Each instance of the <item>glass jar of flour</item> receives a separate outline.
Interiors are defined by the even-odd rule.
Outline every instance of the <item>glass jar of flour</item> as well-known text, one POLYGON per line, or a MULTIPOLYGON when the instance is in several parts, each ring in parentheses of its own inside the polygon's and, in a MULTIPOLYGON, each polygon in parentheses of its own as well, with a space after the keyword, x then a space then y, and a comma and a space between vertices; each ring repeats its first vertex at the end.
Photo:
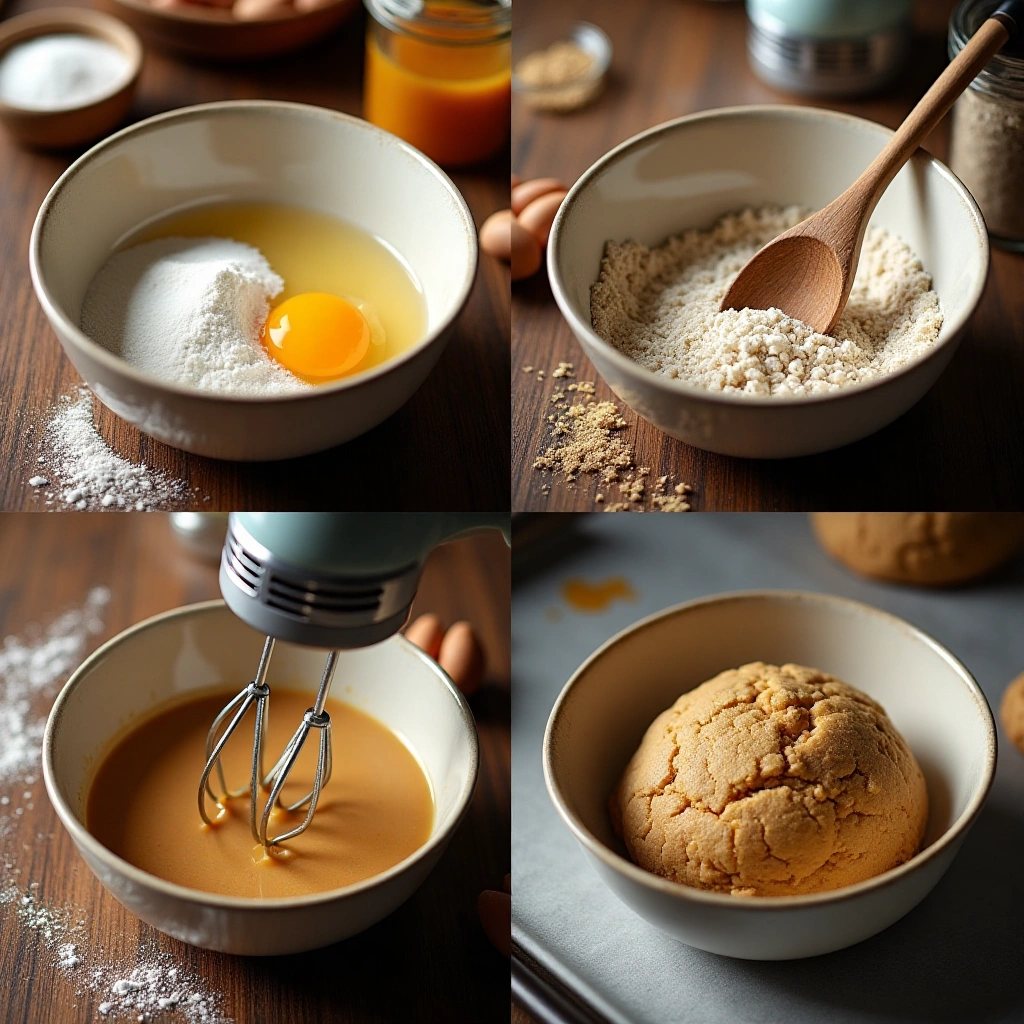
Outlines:
MULTIPOLYGON (((992 58, 953 106, 949 166, 971 192, 984 214, 993 244, 1013 251, 1024 251, 1024 57, 1001 52, 992 58)), ((955 57, 980 26, 999 5, 1000 0, 961 0, 951 16, 948 40, 949 56, 955 57)))

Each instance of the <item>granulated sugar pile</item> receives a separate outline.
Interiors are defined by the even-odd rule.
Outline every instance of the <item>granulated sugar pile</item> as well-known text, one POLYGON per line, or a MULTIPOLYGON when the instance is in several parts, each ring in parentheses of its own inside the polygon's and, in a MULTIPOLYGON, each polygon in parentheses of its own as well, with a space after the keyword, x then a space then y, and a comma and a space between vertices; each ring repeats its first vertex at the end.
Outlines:
MULTIPOLYGON (((649 467, 636 467, 634 447, 620 434, 628 425, 615 402, 596 400, 594 383, 589 381, 573 381, 557 387, 550 399, 555 411, 548 415, 554 442, 542 451, 533 464, 534 470, 550 470, 572 485, 581 473, 596 475, 600 485, 610 492, 613 486, 620 497, 610 502, 603 489, 596 493, 595 502, 605 505, 605 512, 628 511, 635 505, 642 506, 648 491, 649 467)), ((693 492, 689 485, 681 483, 670 489, 668 475, 656 478, 650 488, 650 507, 655 510, 669 512, 690 511, 690 506, 684 496, 693 492)), ((574 377, 574 366, 562 361, 552 373, 553 378, 562 380, 574 377)), ((539 370, 537 378, 543 380, 546 374, 539 370)), ((534 367, 525 367, 524 372, 533 372, 534 367)))
POLYGON ((944 319, 929 276, 906 244, 882 229, 869 228, 849 302, 831 336, 822 335, 778 310, 717 310, 730 285, 747 261, 772 238, 802 220, 808 211, 767 207, 724 216, 710 231, 687 231, 652 250, 635 242, 607 243, 598 281, 591 290, 591 315, 595 332, 646 369, 713 390, 758 395, 803 395, 832 391, 882 376, 925 354, 935 342, 944 319))
POLYGON ((170 477, 143 464, 137 465, 118 455, 109 447, 94 425, 91 392, 82 387, 74 396, 62 398, 45 430, 42 440, 44 454, 40 456, 35 475, 30 478, 29 485, 42 489, 48 505, 60 505, 80 510, 106 508, 142 511, 158 509, 180 503, 186 498, 187 488, 184 482, 170 477))
POLYGON ((41 884, 27 875, 37 864, 43 869, 38 846, 52 837, 48 834, 24 835, 25 811, 34 809, 34 786, 38 785, 41 739, 45 720, 57 688, 81 661, 90 643, 104 629, 103 614, 111 596, 105 587, 91 589, 82 606, 66 612, 44 628, 35 626, 20 637, 7 636, 0 647, 0 816, 0 914, 15 914, 22 929, 21 947, 36 945, 38 970, 50 968, 64 977, 78 998, 91 997, 98 1020, 192 1024, 231 1024, 223 1011, 220 994, 210 992, 196 973, 176 962, 173 954, 144 943, 128 963, 111 955, 91 939, 92 929, 83 910, 45 901, 41 884))

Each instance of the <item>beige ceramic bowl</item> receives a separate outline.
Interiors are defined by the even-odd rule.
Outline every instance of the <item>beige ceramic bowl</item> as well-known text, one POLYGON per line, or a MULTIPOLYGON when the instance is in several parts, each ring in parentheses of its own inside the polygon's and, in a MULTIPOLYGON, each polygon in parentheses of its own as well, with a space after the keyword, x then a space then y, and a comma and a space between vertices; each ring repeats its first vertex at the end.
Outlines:
POLYGON ((557 810, 582 847, 589 863, 618 898, 648 922, 680 941, 711 952, 746 959, 769 960, 808 957, 840 949, 872 936, 905 915, 931 891, 951 862, 986 798, 995 770, 996 736, 989 704, 968 671, 934 640, 897 617, 856 602, 819 594, 792 592, 752 592, 707 598, 671 608, 643 620, 608 641, 578 669, 555 702, 545 734, 543 755, 546 784, 557 810), (756 660, 811 665, 854 685, 881 703, 911 748, 925 775, 929 798, 929 819, 923 848, 912 860, 875 878, 828 893, 779 898, 743 898, 703 891, 666 880, 632 864, 612 831, 606 800, 651 721, 686 691, 726 669, 756 660))
POLYGON ((471 213, 455 185, 434 163, 403 141, 358 118, 317 107, 268 101, 235 101, 179 109, 138 123, 94 146, 58 179, 39 210, 30 241, 30 264, 35 291, 49 321, 78 372, 108 408, 162 442, 202 455, 235 460, 281 459, 323 450, 361 435, 390 416, 418 389, 442 353, 452 325, 468 299, 477 266, 476 232, 471 213), (424 339, 399 356, 361 374, 294 394, 259 397, 227 396, 176 385, 140 371, 88 337, 79 328, 81 306, 90 281, 120 242, 140 226, 175 211, 214 199, 237 202, 267 200, 315 208, 336 215, 385 240, 404 258, 424 290, 428 323, 424 339))
POLYGON ((554 220, 548 251, 549 278, 557 303, 584 350, 616 395, 638 414, 669 435, 706 450, 739 457, 782 458, 830 450, 872 434, 904 413, 933 385, 953 355, 984 288, 990 258, 985 222, 971 195, 945 166, 920 149, 883 195, 871 222, 894 232, 910 245, 931 275, 946 317, 937 344, 925 357, 889 376, 838 392, 806 397, 765 397, 719 393, 646 371, 599 337, 590 326, 590 287, 597 279, 605 241, 635 240, 651 247, 688 228, 707 228, 728 211, 771 204, 821 208, 844 191, 880 151, 893 133, 881 125, 834 111, 790 106, 753 106, 707 111, 657 126, 621 144, 596 162, 572 188, 554 220))
POLYGON ((279 54, 305 46, 328 33, 353 14, 359 5, 359 0, 334 0, 315 10, 303 13, 288 9, 259 20, 241 21, 233 17, 228 9, 193 4, 168 10, 156 7, 147 0, 103 0, 105 6, 135 28, 148 45, 183 55, 221 61, 238 61, 279 54))
MULTIPOLYGON (((87 864, 112 895, 133 913, 160 930, 194 945, 242 955, 279 955, 320 947, 359 933, 392 912, 413 893, 436 864, 469 805, 478 771, 478 745, 473 716, 462 696, 436 663, 399 635, 370 648, 341 652, 333 694, 374 716, 402 736, 428 775, 435 802, 435 822, 427 844, 383 874, 340 889, 300 897, 254 900, 210 894, 166 882, 135 867, 108 850, 84 828, 87 792, 100 761, 126 728, 164 702, 194 690, 243 688, 258 662, 264 639, 233 616, 219 600, 170 611, 139 624, 106 643, 75 672, 54 703, 44 734, 43 769, 48 796, 87 864)), ((267 679, 273 688, 315 692, 324 664, 325 652, 278 642, 267 679)), ((198 787, 198 777, 181 785, 198 787)))
POLYGON ((82 8, 47 8, 13 18, 0 25, 0 59, 12 46, 40 36, 55 34, 74 34, 90 36, 112 44, 125 54, 129 63, 128 74, 114 91, 88 104, 60 110, 32 110, 0 103, 0 119, 10 134, 23 143, 40 148, 64 148, 91 142, 112 130, 126 119, 131 106, 143 60, 142 45, 134 32, 119 20, 100 12, 82 8))

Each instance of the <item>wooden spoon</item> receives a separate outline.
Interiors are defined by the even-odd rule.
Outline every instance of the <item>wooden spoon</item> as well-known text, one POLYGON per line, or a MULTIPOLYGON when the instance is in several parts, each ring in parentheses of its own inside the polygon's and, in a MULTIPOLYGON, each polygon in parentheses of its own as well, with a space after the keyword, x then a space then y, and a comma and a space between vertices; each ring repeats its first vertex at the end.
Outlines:
POLYGON ((872 164, 842 195, 820 211, 786 231, 762 248, 743 268, 723 299, 720 310, 777 308, 824 334, 831 331, 845 308, 854 280, 867 224, 879 198, 922 141, 991 58, 1024 24, 1024 0, 1007 0, 989 17, 926 93, 872 164))

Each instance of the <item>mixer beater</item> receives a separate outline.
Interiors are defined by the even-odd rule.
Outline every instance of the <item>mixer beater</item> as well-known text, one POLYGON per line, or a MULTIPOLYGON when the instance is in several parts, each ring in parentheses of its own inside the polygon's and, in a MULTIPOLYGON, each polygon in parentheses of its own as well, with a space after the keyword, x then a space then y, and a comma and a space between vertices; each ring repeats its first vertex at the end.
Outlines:
POLYGON ((484 529, 501 528, 509 541, 509 517, 492 515, 313 513, 231 513, 220 566, 220 589, 231 611, 266 637, 255 678, 220 711, 208 732, 205 763, 198 790, 198 808, 204 824, 215 824, 207 811, 207 798, 222 806, 231 800, 249 796, 251 833, 265 852, 303 833, 312 822, 322 790, 330 780, 333 767, 331 721, 325 707, 341 649, 370 646, 391 637, 406 622, 427 554, 439 544, 484 529), (265 773, 264 764, 270 692, 267 677, 276 639, 330 649, 316 697, 275 764, 265 773), (223 750, 251 708, 255 709, 250 784, 233 790, 228 787, 222 761, 223 750), (319 733, 317 764, 311 790, 290 805, 281 800, 283 789, 312 730, 319 733), (276 805, 291 813, 306 807, 304 821, 280 835, 269 835, 270 818, 276 805), (218 796, 210 780, 215 772, 221 790, 218 796), (269 792, 260 813, 260 794, 269 792))
POLYGON ((338 652, 333 650, 329 655, 313 706, 305 712, 302 721, 273 767, 265 775, 263 770, 270 691, 266 678, 275 638, 267 636, 255 679, 223 708, 213 722, 206 741, 206 763, 200 782, 198 802, 201 817, 208 826, 214 824, 206 809, 206 795, 219 804, 248 795, 250 804, 250 826, 253 837, 269 853, 271 847, 302 834, 312 821, 322 789, 329 782, 333 769, 331 720, 325 705, 336 668, 338 652), (319 751, 312 789, 305 796, 291 804, 280 804, 286 811, 293 812, 308 804, 307 814, 301 824, 277 837, 268 836, 268 828, 273 808, 278 805, 283 787, 312 729, 319 729, 319 751), (231 791, 227 785, 221 759, 222 751, 252 705, 256 708, 250 784, 231 791), (259 791, 270 790, 257 827, 259 791), (222 793, 218 796, 210 786, 210 777, 216 768, 222 793))

